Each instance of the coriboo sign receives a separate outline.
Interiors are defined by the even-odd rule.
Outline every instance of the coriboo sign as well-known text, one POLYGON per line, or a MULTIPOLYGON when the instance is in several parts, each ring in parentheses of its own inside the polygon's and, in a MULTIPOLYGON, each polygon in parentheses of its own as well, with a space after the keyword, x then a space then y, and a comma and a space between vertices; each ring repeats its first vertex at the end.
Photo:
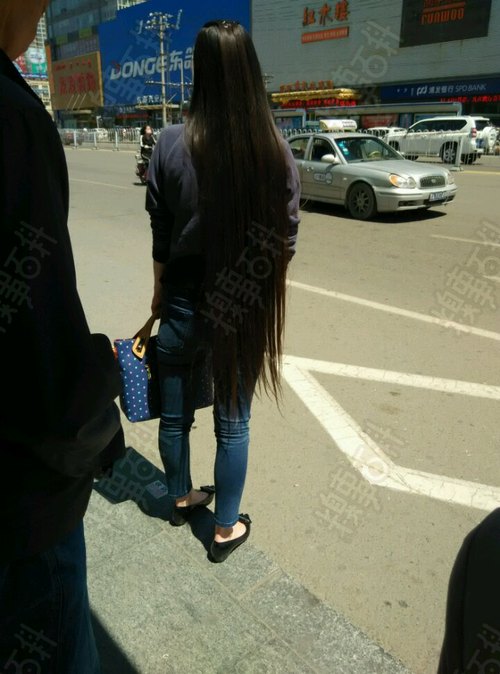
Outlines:
POLYGON ((400 41, 400 47, 405 47, 473 38, 487 36, 488 32, 491 6, 491 0, 403 0, 403 8, 400 41))

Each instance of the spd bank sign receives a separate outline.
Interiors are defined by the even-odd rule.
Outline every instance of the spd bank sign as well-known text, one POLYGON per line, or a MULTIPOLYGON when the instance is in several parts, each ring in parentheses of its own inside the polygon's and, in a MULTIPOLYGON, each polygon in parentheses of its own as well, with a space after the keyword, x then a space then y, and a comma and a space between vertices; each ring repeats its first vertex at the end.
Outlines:
MULTIPOLYGON (((146 82, 161 82, 160 42, 157 34, 144 28, 151 12, 171 13, 170 23, 175 24, 180 9, 179 30, 170 29, 168 46, 169 58, 165 58, 165 64, 168 69, 168 99, 175 103, 180 100, 182 77, 186 86, 185 98, 189 97, 187 85, 192 82, 192 54, 196 35, 205 22, 216 19, 225 19, 239 21, 246 29, 250 31, 250 0, 214 0, 208 3, 203 0, 175 0, 167 3, 163 0, 151 0, 117 12, 116 20, 101 24, 99 28, 104 96, 104 105, 121 105, 154 104, 160 102, 161 86, 146 82)), ((164 47, 167 51, 167 36, 164 47)))

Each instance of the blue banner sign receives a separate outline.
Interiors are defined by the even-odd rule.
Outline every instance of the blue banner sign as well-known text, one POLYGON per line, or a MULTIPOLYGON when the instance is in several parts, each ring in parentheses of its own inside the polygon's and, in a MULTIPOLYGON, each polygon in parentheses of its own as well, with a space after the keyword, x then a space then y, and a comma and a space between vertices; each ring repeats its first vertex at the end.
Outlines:
POLYGON ((166 96, 169 102, 178 103, 184 90, 184 99, 188 99, 189 86, 192 81, 192 54, 196 35, 205 22, 216 19, 238 20, 246 29, 250 30, 250 0, 214 0, 208 3, 203 0, 177 0, 178 4, 169 1, 167 9, 165 0, 150 0, 144 3, 119 11, 115 20, 101 24, 99 30, 104 96, 105 105, 124 105, 159 104, 161 100, 161 74, 160 41, 157 32, 147 29, 147 23, 151 12, 168 13, 171 27, 167 32, 164 46, 166 54, 165 61, 167 87, 166 96))
POLYGON ((402 85, 382 86, 380 92, 381 100, 386 102, 390 101, 407 100, 420 100, 431 99, 438 100, 443 97, 473 96, 477 96, 500 93, 500 78, 477 79, 451 82, 438 82, 414 83, 402 85))

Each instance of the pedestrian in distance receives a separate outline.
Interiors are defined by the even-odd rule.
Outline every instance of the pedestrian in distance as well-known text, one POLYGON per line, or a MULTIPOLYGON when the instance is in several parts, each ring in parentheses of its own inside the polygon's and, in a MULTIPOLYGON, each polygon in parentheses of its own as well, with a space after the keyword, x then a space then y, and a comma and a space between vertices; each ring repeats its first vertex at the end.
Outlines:
POLYGON ((498 130, 492 126, 488 126, 483 129, 482 133, 484 152, 486 155, 493 154, 495 145, 497 140, 498 130))
POLYGON ((0 493, 0 668, 1 672, 42 671, 46 674, 98 674, 100 669, 91 623, 86 578, 86 562, 83 520, 95 478, 102 476, 125 451, 118 406, 114 402, 120 391, 120 377, 107 336, 91 334, 80 302, 68 228, 68 177, 64 151, 56 128, 44 105, 22 78, 12 61, 27 49, 35 37, 37 25, 49 0, 0 0, 0 344, 2 356, 1 376, 3 399, 0 409, 0 454, 3 478, 0 493))
POLYGON ((150 125, 146 125, 141 128, 140 133, 140 147, 141 157, 144 159, 150 160, 156 141, 153 131, 152 127, 150 125))
POLYGON ((215 531, 208 555, 212 562, 221 562, 249 537, 251 519, 239 512, 247 470, 250 410, 256 386, 279 401, 287 266, 294 252, 297 234, 300 183, 293 156, 274 123, 268 103, 261 69, 251 37, 238 22, 220 20, 205 23, 195 41, 193 90, 187 124, 170 126, 160 134, 150 165, 146 203, 153 232, 154 283, 152 313, 161 316, 157 339, 163 408, 159 428, 159 450, 164 465, 168 489, 173 505, 171 524, 182 525, 197 507, 208 505, 215 496, 215 531), (194 418, 194 395, 200 374, 200 365, 207 356, 212 360, 214 388, 214 427, 217 445, 214 469, 215 485, 193 490, 190 468, 189 434, 194 418))

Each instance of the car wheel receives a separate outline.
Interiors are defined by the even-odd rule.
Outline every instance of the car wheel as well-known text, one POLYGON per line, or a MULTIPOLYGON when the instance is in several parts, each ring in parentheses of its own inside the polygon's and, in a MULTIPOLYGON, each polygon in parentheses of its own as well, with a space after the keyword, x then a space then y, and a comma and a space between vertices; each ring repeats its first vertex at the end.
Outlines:
POLYGON ((374 216, 377 212, 375 196, 372 189, 364 183, 357 183, 351 187, 348 194, 346 203, 348 211, 353 218, 361 220, 365 220, 374 216))
POLYGON ((414 161, 418 159, 418 155, 405 155, 405 159, 412 161, 414 161))
POLYGON ((455 163, 457 155, 457 145, 454 143, 447 143, 442 147, 441 152, 441 157, 443 162, 452 164, 455 163))

